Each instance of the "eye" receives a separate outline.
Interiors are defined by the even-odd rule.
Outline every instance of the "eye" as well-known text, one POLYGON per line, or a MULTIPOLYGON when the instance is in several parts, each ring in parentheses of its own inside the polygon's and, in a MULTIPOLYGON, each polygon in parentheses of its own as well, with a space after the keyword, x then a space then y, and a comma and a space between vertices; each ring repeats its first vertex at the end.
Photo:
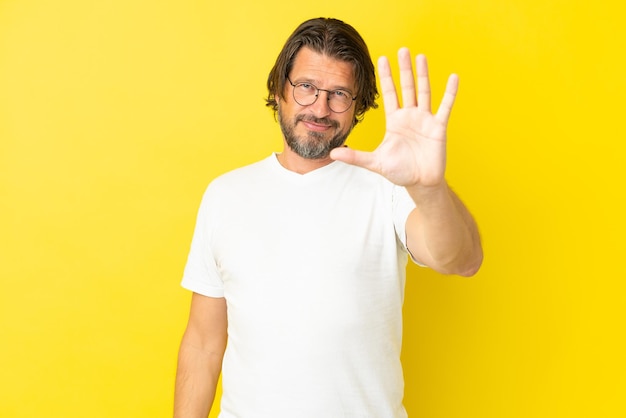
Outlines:
POLYGON ((336 97, 343 100, 350 99, 350 101, 352 97, 347 91, 341 90, 335 90, 332 92, 335 97, 336 97))
POLYGON ((311 84, 307 83, 300 83, 296 86, 303 91, 312 92, 316 90, 316 87, 311 84))

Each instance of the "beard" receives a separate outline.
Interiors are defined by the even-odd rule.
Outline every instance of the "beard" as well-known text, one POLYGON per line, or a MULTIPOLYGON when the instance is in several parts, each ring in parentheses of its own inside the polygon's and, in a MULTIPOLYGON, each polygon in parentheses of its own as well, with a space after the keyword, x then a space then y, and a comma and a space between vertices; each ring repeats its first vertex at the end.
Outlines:
POLYGON ((285 120, 279 107, 278 112, 278 121, 287 144, 293 152, 302 157, 308 159, 323 159, 328 157, 332 149, 343 146, 347 138, 351 131, 351 127, 345 131, 337 131, 339 124, 337 121, 326 118, 317 118, 311 115, 296 115, 292 124, 285 120), (326 133, 310 131, 305 136, 298 136, 295 132, 295 128, 297 123, 302 121, 308 121, 316 123, 328 125, 335 129, 335 133, 330 139, 326 139, 326 133))

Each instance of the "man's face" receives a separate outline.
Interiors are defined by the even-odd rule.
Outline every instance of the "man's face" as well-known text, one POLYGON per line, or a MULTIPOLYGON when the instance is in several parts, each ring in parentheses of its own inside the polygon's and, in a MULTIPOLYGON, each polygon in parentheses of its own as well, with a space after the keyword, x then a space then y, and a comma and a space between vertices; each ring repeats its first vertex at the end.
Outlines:
MULTIPOLYGON (((284 99, 277 97, 278 105, 278 119, 286 142, 290 149, 301 157, 309 159, 322 159, 327 157, 332 149, 343 145, 351 130, 354 117, 355 108, 354 104, 346 111, 342 113, 335 113, 329 108, 327 92, 320 90, 318 99, 312 104, 307 106, 299 105, 294 99, 292 85, 287 81, 283 94, 284 99)), ((294 84, 305 82, 321 89, 332 90, 343 89, 355 95, 356 89, 354 82, 353 69, 352 64, 331 58, 313 51, 307 47, 303 47, 296 56, 289 78, 294 84)))

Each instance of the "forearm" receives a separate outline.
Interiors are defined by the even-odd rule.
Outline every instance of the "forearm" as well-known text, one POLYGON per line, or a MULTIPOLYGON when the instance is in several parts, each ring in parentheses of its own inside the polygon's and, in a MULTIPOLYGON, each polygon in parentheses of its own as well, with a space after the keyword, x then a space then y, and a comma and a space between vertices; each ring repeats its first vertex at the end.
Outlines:
POLYGON ((212 406, 221 369, 223 350, 206 350, 194 344, 190 337, 184 335, 179 352, 175 387, 174 410, 174 418, 206 418, 212 406))
POLYGON ((482 262, 483 254, 478 231, 475 221, 465 206, 447 184, 443 184, 436 187, 417 187, 406 188, 417 206, 407 222, 407 244, 411 252, 415 248, 419 253, 414 255, 432 268, 443 273, 470 276, 477 272, 482 262))

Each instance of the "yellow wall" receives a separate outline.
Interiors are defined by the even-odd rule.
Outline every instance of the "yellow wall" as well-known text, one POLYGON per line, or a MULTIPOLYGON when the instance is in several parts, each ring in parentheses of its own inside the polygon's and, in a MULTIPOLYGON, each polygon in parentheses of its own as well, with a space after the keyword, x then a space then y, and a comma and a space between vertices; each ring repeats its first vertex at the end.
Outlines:
MULTIPOLYGON (((626 209, 623 204, 625 60, 624 13, 611 3, 537 0, 436 0, 425 1, 321 0, 314 3, 114 0, 1 0, 0 15, 0 417, 169 417, 177 347, 185 323, 190 295, 179 287, 199 200, 206 184, 220 173, 280 150, 280 131, 263 102, 265 77, 286 37, 301 20, 322 15, 343 18, 362 32, 374 57, 393 54, 403 44, 428 55, 437 98, 450 71, 461 74, 460 95, 451 121, 448 178, 479 220, 487 255, 483 270, 473 279, 443 277, 412 266, 407 290, 404 363, 407 377, 406 405, 412 417, 625 417, 624 321, 626 304, 623 263, 626 209)), ((373 149, 383 133, 384 119, 382 109, 370 113, 351 139, 350 146, 373 149)))

